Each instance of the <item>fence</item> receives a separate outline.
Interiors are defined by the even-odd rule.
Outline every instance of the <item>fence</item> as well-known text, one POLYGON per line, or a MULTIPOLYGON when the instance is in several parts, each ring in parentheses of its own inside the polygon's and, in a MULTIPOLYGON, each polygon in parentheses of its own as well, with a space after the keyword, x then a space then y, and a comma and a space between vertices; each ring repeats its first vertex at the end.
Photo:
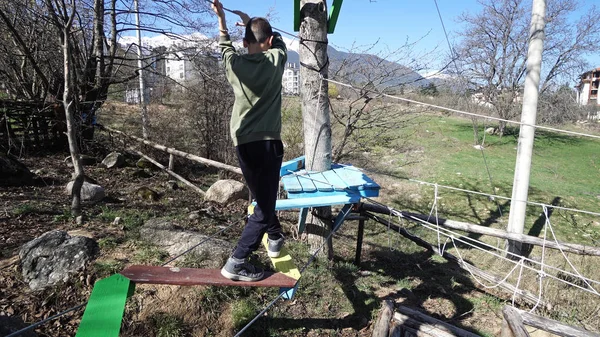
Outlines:
POLYGON ((0 100, 0 147, 9 152, 11 151, 28 152, 64 147, 67 144, 65 116, 62 104, 57 103, 47 104, 40 102, 26 102, 20 101, 0 100))

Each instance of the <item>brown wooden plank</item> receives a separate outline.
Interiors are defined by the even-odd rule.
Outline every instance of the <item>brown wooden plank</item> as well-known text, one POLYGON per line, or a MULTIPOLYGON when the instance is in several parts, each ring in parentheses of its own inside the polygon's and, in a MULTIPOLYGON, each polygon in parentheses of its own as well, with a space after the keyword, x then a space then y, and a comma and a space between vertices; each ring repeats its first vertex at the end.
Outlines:
POLYGON ((196 285, 231 286, 272 287, 280 287, 291 288, 295 286, 296 280, 281 273, 265 272, 265 276, 262 280, 255 282, 235 281, 227 279, 220 274, 220 269, 203 269, 153 266, 134 265, 124 269, 121 274, 136 283, 175 285, 191 286, 196 285))

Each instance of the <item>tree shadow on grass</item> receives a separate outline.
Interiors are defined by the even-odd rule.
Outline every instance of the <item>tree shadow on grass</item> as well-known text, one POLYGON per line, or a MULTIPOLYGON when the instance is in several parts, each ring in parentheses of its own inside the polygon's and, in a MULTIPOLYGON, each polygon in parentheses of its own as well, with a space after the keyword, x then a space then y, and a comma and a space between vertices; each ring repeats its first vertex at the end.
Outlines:
MULTIPOLYGON (((339 318, 316 317, 304 318, 275 317, 261 318, 253 332, 270 330, 280 332, 298 329, 318 331, 318 330, 339 331, 349 328, 358 331, 369 327, 370 322, 375 322, 374 313, 379 309, 382 300, 387 299, 424 311, 436 311, 431 316, 450 323, 464 329, 470 330, 461 324, 462 320, 471 316, 475 306, 466 298, 467 294, 477 289, 470 280, 467 273, 454 264, 439 258, 433 258, 433 252, 422 251, 409 254, 371 243, 368 244, 375 249, 369 250, 359 270, 351 265, 351 261, 340 259, 331 267, 330 271, 343 292, 344 296, 352 305, 352 311, 339 318)), ((314 302, 316 298, 302 298, 302 283, 298 292, 298 301, 314 302)))

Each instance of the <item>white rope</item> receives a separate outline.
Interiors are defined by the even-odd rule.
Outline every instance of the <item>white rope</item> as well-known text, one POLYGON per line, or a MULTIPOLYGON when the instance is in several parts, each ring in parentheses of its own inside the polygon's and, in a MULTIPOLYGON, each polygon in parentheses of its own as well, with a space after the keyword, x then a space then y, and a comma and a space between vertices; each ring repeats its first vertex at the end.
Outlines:
MULTIPOLYGON (((516 262, 506 257, 484 249, 460 238, 461 235, 445 228, 439 227, 443 235, 450 237, 454 240, 461 242, 471 247, 492 255, 508 262, 514 263, 516 262)), ((585 280, 590 283, 600 284, 600 281, 592 280, 583 276, 574 274, 556 267, 548 265, 546 265, 547 268, 567 274, 585 280)), ((599 295, 597 292, 583 287, 571 282, 559 278, 549 274, 545 275, 557 281, 558 281, 597 295, 599 295)), ((438 229, 421 219, 411 217, 411 219, 419 222, 426 228, 434 231, 438 229)), ((503 252, 505 253, 520 258, 533 264, 539 265, 540 263, 534 260, 527 258, 508 252, 503 252)), ((479 245, 488 247, 494 250, 498 250, 497 248, 481 241, 477 241, 479 245)), ((539 270, 524 264, 524 268, 526 268, 537 273, 539 270)))
POLYGON ((515 302, 515 298, 517 293, 519 289, 520 282, 522 278, 523 265, 523 259, 521 259, 519 263, 521 268, 520 269, 519 274, 517 280, 517 282, 515 286, 515 290, 513 294, 512 301, 511 305, 514 307, 515 302))
MULTIPOLYGON (((570 260, 560 246, 559 244, 558 247, 562 255, 565 259, 566 261, 576 274, 578 278, 582 279, 587 286, 591 289, 593 293, 600 296, 600 292, 599 294, 592 285, 588 282, 587 278, 583 277, 573 264, 572 264, 570 260)), ((552 234, 553 238, 556 243, 558 243, 557 238, 554 232, 553 227, 550 222, 548 216, 547 219, 547 224, 552 234)), ((600 284, 600 282, 597 283, 600 284)))
POLYGON ((543 211, 545 216, 544 233, 544 238, 542 246, 542 253, 540 266, 540 270, 538 274, 539 282, 538 296, 538 300, 534 306, 529 312, 533 313, 540 303, 542 295, 543 289, 543 280, 545 276, 544 266, 545 252, 545 246, 547 238, 547 230, 549 221, 549 217, 547 207, 543 206, 543 211))
POLYGON ((538 125, 534 125, 526 123, 495 117, 488 116, 464 111, 418 101, 382 93, 375 90, 354 87, 353 85, 329 79, 324 80, 334 83, 357 90, 360 90, 378 94, 379 95, 399 100, 406 102, 420 105, 447 111, 475 117, 500 121, 512 124, 528 126, 540 129, 573 135, 582 136, 591 138, 600 139, 600 136, 554 128, 538 125))
POLYGON ((507 280, 514 271, 521 263, 521 259, 520 262, 515 264, 515 265, 502 280, 491 286, 486 285, 486 284, 479 280, 479 279, 472 271, 467 265, 461 255, 460 251, 456 245, 454 241, 454 237, 449 237, 457 254, 457 256, 460 262, 462 267, 469 272, 473 279, 483 287, 487 289, 493 289, 498 287, 507 280))
MULTIPOLYGON (((409 218, 420 223, 426 228, 436 231, 440 231, 441 234, 463 243, 472 247, 493 255, 501 259, 514 263, 514 261, 504 256, 483 249, 479 246, 458 238, 462 235, 445 228, 437 226, 437 228, 431 226, 427 221, 413 217, 409 218)), ((583 276, 578 272, 575 274, 565 270, 552 266, 547 265, 548 268, 577 278, 581 278, 589 286, 590 282, 596 284, 600 285, 600 281, 592 280, 583 276)), ((597 295, 600 295, 590 285, 590 289, 582 287, 578 285, 551 275, 545 275, 551 278, 558 281, 597 295)), ((386 205, 384 205, 368 197, 362 197, 365 199, 373 203, 378 204, 391 209, 393 214, 397 216, 404 217, 402 213, 386 205)), ((521 259, 521 258, 533 264, 537 265, 541 264, 539 262, 510 252, 506 252, 502 251, 502 252, 517 258, 521 259)), ((288 170, 288 171, 297 176, 308 179, 335 187, 336 186, 328 182, 323 182, 308 176, 298 174, 288 170)), ((501 251, 500 249, 481 241, 477 241, 479 245, 487 247, 495 251, 501 251)), ((537 273, 540 271, 524 264, 524 267, 537 273)), ((538 205, 562 209, 559 207, 553 206, 539 203, 538 205)), ((343 187, 342 188, 356 194, 358 191, 353 191, 343 187)), ((559 244, 553 232, 555 243, 559 246, 559 244)), ((427 183, 433 186, 444 186, 442 185, 427 183)), ((565 253, 561 250, 562 254, 566 258, 565 253)), ((476 192, 478 194, 486 195, 487 194, 476 192)), ((574 268, 570 261, 567 262, 574 268)))

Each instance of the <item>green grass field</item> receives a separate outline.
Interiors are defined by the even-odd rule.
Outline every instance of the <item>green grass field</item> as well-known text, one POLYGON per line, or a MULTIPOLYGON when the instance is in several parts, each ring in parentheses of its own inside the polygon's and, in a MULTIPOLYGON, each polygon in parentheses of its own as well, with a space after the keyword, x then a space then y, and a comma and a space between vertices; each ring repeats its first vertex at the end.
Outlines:
MULTIPOLYGON (((405 139, 405 148, 397 151, 384 147, 376 149, 373 157, 384 159, 370 162, 377 170, 389 172, 393 176, 403 178, 402 186, 410 190, 418 186, 417 199, 414 193, 400 193, 393 198, 398 206, 428 213, 433 204, 434 187, 409 182, 405 179, 414 179, 479 192, 507 197, 511 197, 518 140, 518 129, 509 129, 505 136, 487 135, 483 140, 484 128, 494 125, 479 125, 479 143, 484 142, 484 151, 475 148, 473 124, 469 119, 436 115, 422 115, 412 126, 399 131, 397 137, 405 139)), ((590 138, 577 137, 538 130, 535 139, 529 193, 529 201, 596 212, 600 212, 600 141, 590 138)), ((440 188, 438 190, 438 208, 441 216, 478 224, 507 223, 510 203, 506 200, 498 199, 492 201, 486 197, 440 188)), ((555 224, 561 240, 599 245, 600 231, 599 219, 593 216, 565 211, 556 211, 551 219, 555 224)), ((533 236, 539 234, 539 228, 533 228, 543 211, 541 206, 529 206, 526 228, 533 236)))

